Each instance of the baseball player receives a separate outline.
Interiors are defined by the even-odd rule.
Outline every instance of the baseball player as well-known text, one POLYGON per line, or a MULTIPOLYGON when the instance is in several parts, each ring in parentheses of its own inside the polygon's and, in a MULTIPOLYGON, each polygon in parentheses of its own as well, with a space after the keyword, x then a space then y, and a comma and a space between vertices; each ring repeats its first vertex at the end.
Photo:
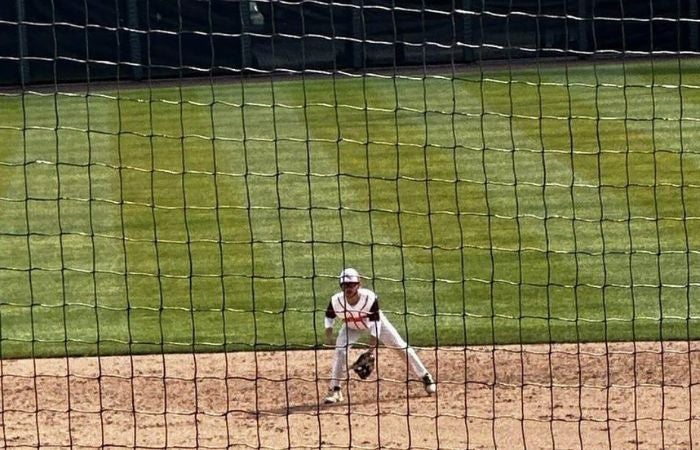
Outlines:
POLYGON ((414 374, 422 380, 425 389, 428 394, 436 393, 436 386, 433 378, 420 359, 414 349, 409 346, 379 308, 378 297, 373 291, 362 287, 360 275, 356 269, 346 268, 339 274, 339 280, 341 291, 332 296, 327 308, 325 316, 325 341, 327 345, 332 346, 335 320, 339 319, 343 324, 335 341, 335 351, 333 359, 329 393, 325 399, 325 403, 330 404, 343 402, 343 394, 341 388, 341 380, 346 378, 347 351, 358 341, 362 334, 368 333, 370 337, 370 347, 376 350, 379 340, 387 347, 395 350, 408 360, 410 367, 414 374))

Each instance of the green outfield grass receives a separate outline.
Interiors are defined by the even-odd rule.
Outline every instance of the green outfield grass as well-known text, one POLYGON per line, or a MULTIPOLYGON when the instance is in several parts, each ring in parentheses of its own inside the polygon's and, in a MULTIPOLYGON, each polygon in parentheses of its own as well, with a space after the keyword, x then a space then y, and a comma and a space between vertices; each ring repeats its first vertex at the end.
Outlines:
POLYGON ((379 294, 382 307, 411 343, 419 346, 556 341, 679 339, 699 337, 700 245, 700 62, 693 60, 528 67, 409 76, 277 78, 195 85, 105 89, 73 87, 62 93, 0 93, 0 347, 3 357, 236 349, 315 346, 321 340, 324 308, 337 286, 335 277, 344 265, 357 267, 379 294))

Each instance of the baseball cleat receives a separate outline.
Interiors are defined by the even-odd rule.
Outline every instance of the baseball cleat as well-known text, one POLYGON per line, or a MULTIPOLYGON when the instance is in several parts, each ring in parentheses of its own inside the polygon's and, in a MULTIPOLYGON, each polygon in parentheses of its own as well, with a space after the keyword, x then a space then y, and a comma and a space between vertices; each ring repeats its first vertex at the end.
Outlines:
POLYGON ((436 385, 432 377, 429 373, 427 373, 423 376, 422 380, 424 387, 424 388, 427 393, 431 395, 435 393, 436 391, 436 385))
POLYGON ((342 402, 344 400, 343 395, 341 390, 338 386, 337 388, 331 389, 328 393, 324 400, 325 405, 326 404, 333 404, 342 402))

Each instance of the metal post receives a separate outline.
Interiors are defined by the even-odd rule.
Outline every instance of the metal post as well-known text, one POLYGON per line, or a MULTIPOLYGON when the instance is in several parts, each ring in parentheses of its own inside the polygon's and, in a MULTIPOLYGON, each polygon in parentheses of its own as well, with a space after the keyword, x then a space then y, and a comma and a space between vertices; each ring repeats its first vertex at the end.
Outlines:
POLYGON ((248 68, 251 67, 252 63, 251 36, 248 34, 252 25, 251 20, 249 0, 244 0, 239 3, 239 13, 241 21, 241 66, 242 72, 248 68))
POLYGON ((462 0, 462 9, 465 13, 462 16, 462 22, 463 50, 462 54, 464 62, 468 63, 474 61, 474 51, 472 46, 473 44, 473 28, 474 16, 471 10, 471 0, 462 0))
POLYGON ((141 46, 141 39, 138 32, 139 28, 139 22, 137 0, 127 0, 127 22, 130 30, 129 35, 129 41, 132 66, 132 75, 135 80, 141 80, 143 77, 143 70, 141 46))
POLYGON ((355 69, 363 67, 363 47, 364 41, 361 11, 363 0, 353 0, 352 15, 352 34, 353 38, 352 45, 352 64, 355 69))
MULTIPOLYGON (((579 18, 578 27, 578 50, 582 52, 589 51, 588 36, 587 25, 588 21, 586 19, 587 9, 587 4, 590 0, 579 0, 578 5, 578 14, 579 18)), ((582 57, 585 55, 579 55, 582 57)))
POLYGON ((689 50, 696 52, 700 50, 700 37, 698 21, 698 3, 695 1, 688 2, 689 8, 689 16, 692 21, 690 22, 689 39, 689 50))
POLYGON ((25 18, 25 13, 24 0, 16 0, 18 29, 19 57, 19 73, 21 85, 23 86, 30 83, 31 79, 30 68, 28 57, 28 45, 26 25, 24 24, 25 18))

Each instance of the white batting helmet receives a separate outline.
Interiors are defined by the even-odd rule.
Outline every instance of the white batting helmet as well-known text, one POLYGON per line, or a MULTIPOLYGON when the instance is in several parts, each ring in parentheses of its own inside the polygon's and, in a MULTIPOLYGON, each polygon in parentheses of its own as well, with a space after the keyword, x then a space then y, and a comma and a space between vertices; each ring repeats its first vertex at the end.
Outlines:
POLYGON ((340 273, 339 278, 339 284, 348 283, 360 283, 360 277, 359 273, 356 269, 352 268, 346 268, 340 273))

